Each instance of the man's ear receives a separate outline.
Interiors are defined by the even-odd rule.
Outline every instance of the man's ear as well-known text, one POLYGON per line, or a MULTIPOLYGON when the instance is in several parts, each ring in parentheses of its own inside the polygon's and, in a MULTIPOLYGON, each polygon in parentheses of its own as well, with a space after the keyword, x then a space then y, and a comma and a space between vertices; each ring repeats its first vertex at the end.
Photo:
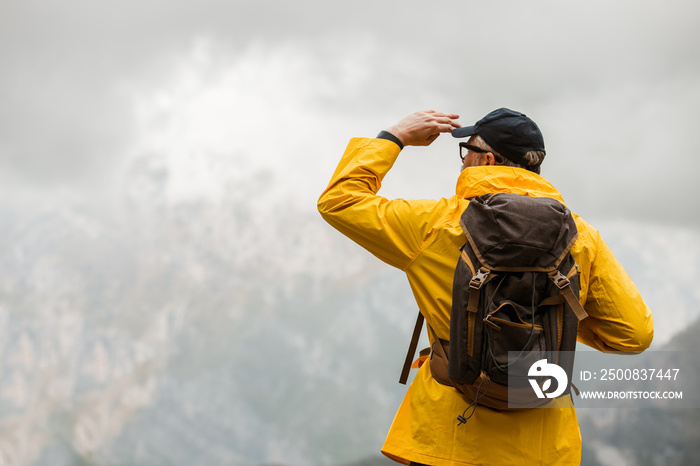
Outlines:
POLYGON ((496 161, 495 157, 492 152, 487 152, 483 154, 484 156, 485 165, 496 165, 496 161))

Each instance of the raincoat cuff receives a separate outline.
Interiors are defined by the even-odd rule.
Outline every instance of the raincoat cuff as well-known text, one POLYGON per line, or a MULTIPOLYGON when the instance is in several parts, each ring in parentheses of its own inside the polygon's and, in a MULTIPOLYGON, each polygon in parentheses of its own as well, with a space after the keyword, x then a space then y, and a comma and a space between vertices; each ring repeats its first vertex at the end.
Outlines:
POLYGON ((383 130, 377 135, 377 139, 383 139, 391 141, 395 143, 403 150, 404 146, 400 140, 394 135, 392 133, 383 130))

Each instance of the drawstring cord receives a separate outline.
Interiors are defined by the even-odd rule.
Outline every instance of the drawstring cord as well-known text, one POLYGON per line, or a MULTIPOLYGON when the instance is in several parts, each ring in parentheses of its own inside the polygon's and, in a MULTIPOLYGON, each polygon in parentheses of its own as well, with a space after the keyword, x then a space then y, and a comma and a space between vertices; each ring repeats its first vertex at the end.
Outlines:
POLYGON ((484 396, 490 387, 491 382, 490 378, 486 379, 483 377, 477 389, 477 393, 473 402, 469 404, 462 414, 456 418, 459 421, 458 426, 466 423, 474 414, 480 398, 484 396), (487 386, 485 391, 481 394, 481 388, 485 380, 488 380, 489 384, 487 386), (464 417, 470 409, 471 411, 468 416, 464 417))
MULTIPOLYGON (((535 303, 536 291, 536 280, 533 280, 532 296, 531 303, 531 322, 530 333, 527 341, 514 360, 504 365, 497 362, 488 338, 486 340, 486 344, 489 354, 496 369, 505 373, 509 366, 519 360, 532 341, 535 329, 535 315, 537 307, 535 303)), ((459 427, 464 424, 474 415, 479 399, 486 395, 490 387, 491 382, 490 377, 483 378, 479 384, 474 401, 470 403, 461 415, 457 417, 459 427), (481 388, 485 380, 489 382, 482 394, 481 388)), ((489 301, 484 308, 488 310, 494 298, 507 276, 504 275, 496 286, 494 290, 489 297, 489 301)), ((490 333, 491 329, 487 326, 486 331, 490 333)))

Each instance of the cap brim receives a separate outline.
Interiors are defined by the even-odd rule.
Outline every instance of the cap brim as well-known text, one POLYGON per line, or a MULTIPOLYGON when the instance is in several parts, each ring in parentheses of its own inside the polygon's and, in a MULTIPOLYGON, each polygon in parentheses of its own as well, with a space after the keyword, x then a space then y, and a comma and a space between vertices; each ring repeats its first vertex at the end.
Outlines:
POLYGON ((477 134, 475 128, 475 126, 471 126, 467 127, 463 127, 452 130, 451 135, 456 138, 462 138, 471 136, 477 134))

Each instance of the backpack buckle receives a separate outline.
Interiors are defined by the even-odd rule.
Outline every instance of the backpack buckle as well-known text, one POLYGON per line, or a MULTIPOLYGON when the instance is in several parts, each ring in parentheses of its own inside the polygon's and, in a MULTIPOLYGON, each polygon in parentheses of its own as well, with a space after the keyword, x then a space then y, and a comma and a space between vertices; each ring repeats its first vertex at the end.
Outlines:
POLYGON ((554 283, 559 289, 563 289, 569 285, 570 283, 569 279, 558 270, 554 273, 550 274, 550 277, 554 283))
POLYGON ((482 287, 490 273, 490 270, 482 268, 473 276, 469 283, 469 287, 473 289, 479 289, 482 287))

